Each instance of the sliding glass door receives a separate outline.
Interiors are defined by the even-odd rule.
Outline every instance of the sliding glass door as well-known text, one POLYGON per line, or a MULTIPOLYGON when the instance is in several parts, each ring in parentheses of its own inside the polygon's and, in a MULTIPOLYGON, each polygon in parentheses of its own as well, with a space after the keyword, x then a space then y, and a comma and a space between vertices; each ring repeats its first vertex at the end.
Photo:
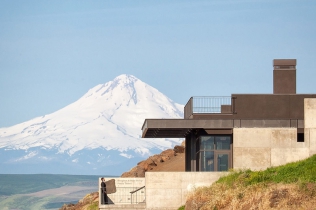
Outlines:
POLYGON ((199 145, 199 149, 197 153, 198 168, 196 169, 199 171, 228 171, 232 166, 232 151, 231 153, 232 143, 231 136, 229 135, 212 135, 208 136, 201 136, 198 141, 199 145))

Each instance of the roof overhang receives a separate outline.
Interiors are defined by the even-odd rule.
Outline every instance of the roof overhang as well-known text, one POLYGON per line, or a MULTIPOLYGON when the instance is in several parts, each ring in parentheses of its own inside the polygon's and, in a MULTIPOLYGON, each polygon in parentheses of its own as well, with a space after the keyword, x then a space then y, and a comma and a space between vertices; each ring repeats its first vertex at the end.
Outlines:
POLYGON ((146 119, 142 127, 142 138, 185 138, 187 134, 188 134, 194 129, 231 129, 233 126, 233 120, 204 120, 198 119, 200 120, 186 119, 146 119))

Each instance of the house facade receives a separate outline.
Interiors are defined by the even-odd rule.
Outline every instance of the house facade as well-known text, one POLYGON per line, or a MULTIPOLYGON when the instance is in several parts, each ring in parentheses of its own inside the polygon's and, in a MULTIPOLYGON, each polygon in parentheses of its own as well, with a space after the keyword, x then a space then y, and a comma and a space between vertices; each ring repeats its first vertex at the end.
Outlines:
POLYGON ((146 119, 142 127, 142 138, 185 138, 185 171, 197 172, 206 171, 211 172, 228 171, 230 168, 260 170, 268 167, 281 165, 286 163, 304 159, 316 153, 316 142, 314 137, 314 118, 316 94, 296 94, 296 59, 274 59, 273 64, 273 94, 233 94, 228 97, 191 97, 185 106, 183 119, 146 119))
POLYGON ((175 210, 185 204, 187 196, 197 187, 208 186, 226 174, 230 168, 259 170, 274 166, 282 165, 287 163, 304 159, 316 154, 316 94, 296 94, 296 59, 274 59, 273 64, 273 94, 233 94, 228 97, 191 97, 185 106, 183 119, 146 119, 142 127, 142 138, 185 138, 185 172, 145 172, 145 178, 115 178, 117 192, 109 195, 110 205, 99 204, 99 209, 135 209, 158 210, 175 210))

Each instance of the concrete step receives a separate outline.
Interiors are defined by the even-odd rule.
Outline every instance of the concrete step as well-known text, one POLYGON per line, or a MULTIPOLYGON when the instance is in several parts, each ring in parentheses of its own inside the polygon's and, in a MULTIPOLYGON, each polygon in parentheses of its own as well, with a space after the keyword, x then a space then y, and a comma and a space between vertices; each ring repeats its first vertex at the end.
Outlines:
POLYGON ((114 204, 104 205, 100 205, 99 208, 101 210, 116 210, 120 209, 123 210, 137 210, 146 209, 146 203, 140 203, 136 204, 114 204))

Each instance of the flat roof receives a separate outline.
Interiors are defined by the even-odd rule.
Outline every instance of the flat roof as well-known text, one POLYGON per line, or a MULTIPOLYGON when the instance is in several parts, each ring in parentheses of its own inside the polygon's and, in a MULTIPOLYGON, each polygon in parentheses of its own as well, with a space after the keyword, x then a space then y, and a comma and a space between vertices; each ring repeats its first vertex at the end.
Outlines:
POLYGON ((142 127, 142 138, 184 138, 191 130, 196 129, 231 129, 233 126, 233 120, 229 119, 225 120, 216 120, 212 119, 208 120, 204 120, 198 119, 199 120, 189 119, 146 119, 142 127))
POLYGON ((249 119, 185 119, 146 119, 142 127, 142 138, 185 138, 192 130, 199 129, 204 129, 208 133, 215 133, 218 131, 222 132, 216 134, 222 134, 226 131, 230 130, 234 128, 251 128, 255 127, 260 128, 272 128, 276 127, 304 129, 304 120, 300 119, 249 119))

